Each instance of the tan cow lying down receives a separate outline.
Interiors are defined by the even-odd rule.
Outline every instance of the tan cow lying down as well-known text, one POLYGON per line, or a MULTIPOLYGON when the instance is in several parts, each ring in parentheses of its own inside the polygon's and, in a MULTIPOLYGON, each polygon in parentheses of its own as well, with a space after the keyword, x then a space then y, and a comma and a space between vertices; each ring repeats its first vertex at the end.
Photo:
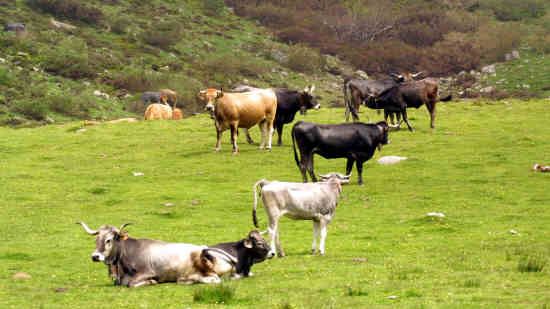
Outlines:
POLYGON ((147 120, 168 120, 172 119, 172 109, 169 105, 156 103, 154 104, 150 104, 147 108, 145 112, 144 119, 147 120))
POLYGON ((183 118, 183 114, 182 110, 178 108, 174 108, 172 112, 172 119, 175 120, 181 120, 183 118))
POLYGON ((274 91, 270 89, 261 89, 244 93, 225 93, 221 90, 211 88, 200 91, 199 98, 206 103, 205 109, 213 114, 217 135, 216 151, 221 150, 221 139, 223 131, 230 129, 233 148, 233 154, 238 153, 237 138, 238 132, 238 128, 243 128, 248 129, 254 125, 259 124, 262 136, 260 145, 260 149, 271 149, 273 130, 273 123, 275 118, 277 105, 277 99, 274 91))
POLYGON ((177 104, 177 93, 174 91, 170 89, 160 89, 159 91, 161 98, 162 101, 160 102, 164 102, 169 104, 175 108, 177 104))

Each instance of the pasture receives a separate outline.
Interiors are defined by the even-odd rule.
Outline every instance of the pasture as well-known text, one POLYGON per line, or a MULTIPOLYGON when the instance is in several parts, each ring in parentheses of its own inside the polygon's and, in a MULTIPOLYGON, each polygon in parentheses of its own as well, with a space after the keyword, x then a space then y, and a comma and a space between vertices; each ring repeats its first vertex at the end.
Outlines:
MULTIPOLYGON (((550 164, 550 127, 547 121, 550 110, 549 100, 534 101, 462 102, 439 104, 435 130, 429 130, 429 118, 425 108, 410 111, 410 121, 417 131, 412 134, 405 129, 390 133, 391 142, 366 163, 364 173, 365 186, 358 186, 355 170, 350 184, 345 187, 334 221, 329 225, 325 257, 310 255, 312 222, 283 219, 280 226, 282 245, 288 257, 266 261, 253 267, 254 277, 224 284, 234 288, 235 295, 228 305, 235 308, 374 308, 378 307, 427 308, 439 307, 452 308, 542 308, 550 305, 550 264, 538 272, 524 272, 523 263, 530 260, 541 266, 550 260, 550 174, 533 173, 530 169, 534 163, 550 164), (406 156, 410 159, 395 166, 380 166, 374 161, 384 155, 406 156), (447 217, 439 219, 425 217, 427 212, 443 212, 447 217)), ((83 132, 79 123, 16 130, 0 127, 0 236, 0 308, 95 308, 108 306, 115 308, 207 308, 215 305, 193 302, 193 293, 202 286, 181 286, 169 284, 133 289, 112 286, 105 266, 89 259, 96 243, 74 222, 82 220, 95 229, 102 224, 134 223, 128 229, 131 236, 203 244, 239 240, 251 230, 252 184, 259 179, 300 181, 301 177, 292 154, 289 126, 285 127, 284 146, 265 153, 246 143, 243 133, 239 137, 240 155, 232 156, 228 132, 224 133, 221 153, 214 153, 215 133, 212 121, 206 114, 179 121, 147 122, 90 126, 83 132), (25 280, 12 279, 16 272, 27 272, 32 278, 25 280)), ((344 110, 324 108, 296 118, 325 123, 342 123, 344 110)), ((345 159, 326 160, 316 156, 315 161, 316 173, 344 171, 345 159)), ((362 108, 361 119, 380 119, 376 112, 362 108)), ((267 226, 263 206, 258 212, 262 229, 267 226)), ((259 129, 252 128, 253 137, 259 142, 259 129)))

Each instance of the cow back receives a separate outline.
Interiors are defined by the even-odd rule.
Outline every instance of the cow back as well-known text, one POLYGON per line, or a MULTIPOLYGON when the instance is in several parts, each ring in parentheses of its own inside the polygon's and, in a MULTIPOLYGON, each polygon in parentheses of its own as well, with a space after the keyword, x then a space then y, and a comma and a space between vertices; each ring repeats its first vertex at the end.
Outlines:
POLYGON ((238 122, 240 127, 249 128, 266 119, 272 121, 275 119, 277 104, 277 99, 273 90, 269 89, 240 93, 226 93, 219 99, 215 109, 215 115, 217 120, 224 123, 238 122))

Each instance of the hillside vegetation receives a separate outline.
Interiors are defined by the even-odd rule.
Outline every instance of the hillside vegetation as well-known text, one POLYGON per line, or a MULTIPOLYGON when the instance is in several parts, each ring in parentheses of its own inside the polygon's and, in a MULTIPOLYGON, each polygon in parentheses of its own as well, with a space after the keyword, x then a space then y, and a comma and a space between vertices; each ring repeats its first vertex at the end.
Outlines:
POLYGON ((100 0, 87 1, 65 0, 0 0, 0 21, 3 25, 13 21, 26 23, 27 33, 20 35, 10 32, 0 32, 0 124, 20 126, 79 118, 112 118, 128 115, 142 115, 143 107, 138 103, 140 92, 168 87, 180 93, 180 101, 187 116, 203 110, 195 98, 199 90, 208 87, 230 87, 236 84, 246 82, 259 86, 289 87, 303 89, 308 83, 317 83, 321 95, 331 88, 326 86, 339 80, 325 73, 324 58, 317 52, 304 47, 294 48, 275 41, 269 33, 251 21, 247 21, 232 14, 221 1, 211 0, 162 1, 100 0), (52 19, 70 25, 60 28, 52 25, 52 19), (108 95, 96 95, 97 90, 108 95))
POLYGON ((386 74, 390 72, 413 71, 424 71, 431 75, 443 76, 479 68, 484 65, 504 60, 507 53, 524 43, 538 53, 548 53, 550 49, 550 17, 548 0, 467 0, 445 1, 414 0, 398 1, 376 0, 316 0, 294 1, 266 0, 226 0, 234 7, 237 14, 253 18, 270 28, 283 41, 291 43, 305 43, 326 53, 339 56, 371 74, 386 74))
MULTIPOLYGON (((283 219, 280 223, 282 244, 288 256, 263 262, 253 267, 254 277, 235 281, 228 280, 215 298, 205 297, 201 286, 183 286, 169 284, 133 289, 112 286, 105 266, 90 260, 96 242, 74 222, 83 220, 94 228, 104 224, 119 226, 126 221, 134 223, 128 229, 131 236, 204 244, 242 239, 252 227, 252 184, 262 178, 300 182, 301 177, 292 155, 289 129, 284 136, 285 145, 266 153, 240 139, 241 154, 232 156, 228 132, 224 136, 221 153, 214 153, 215 135, 212 120, 206 115, 173 121, 91 126, 83 130, 77 122, 18 130, 0 127, 0 160, 3 168, 0 180, 0 236, 0 308, 97 308, 106 306, 120 308, 222 308, 208 302, 217 299, 233 308, 543 308, 550 306, 550 242, 549 175, 531 171, 533 163, 550 163, 549 125, 540 117, 550 113, 548 101, 481 102, 440 104, 436 131, 428 128, 429 117, 424 109, 410 111, 410 119, 417 130, 414 134, 404 130, 390 133, 391 143, 365 165, 364 186, 358 186, 355 171, 351 184, 343 187, 343 196, 328 231, 326 256, 310 256, 312 222, 283 219), (379 166, 375 161, 383 155, 401 155, 410 159, 395 166, 379 166), (25 272, 31 277, 25 280, 12 278, 17 272, 25 272), (427 212, 443 212, 444 218, 427 218, 427 212)), ((296 118, 323 123, 337 123, 342 120, 343 109, 324 109, 296 118)), ((326 160, 316 156, 315 165, 317 173, 345 170, 345 160, 326 160)), ((258 211, 261 229, 266 229, 266 216, 262 206, 258 211)), ((258 140, 259 132, 254 128, 252 136, 258 140)), ((380 117, 369 110, 371 120, 380 117)))

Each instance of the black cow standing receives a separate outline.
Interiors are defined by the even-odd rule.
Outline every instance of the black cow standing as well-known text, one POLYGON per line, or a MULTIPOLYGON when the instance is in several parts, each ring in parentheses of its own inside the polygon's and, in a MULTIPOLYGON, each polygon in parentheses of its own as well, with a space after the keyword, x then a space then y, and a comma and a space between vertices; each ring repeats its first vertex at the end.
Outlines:
POLYGON ((299 121, 293 126, 292 131, 293 145, 295 160, 302 174, 304 183, 308 181, 306 171, 308 172, 313 182, 317 181, 314 170, 313 158, 314 154, 318 154, 327 159, 342 158, 347 158, 346 171, 346 175, 350 174, 355 162, 358 174, 358 184, 363 184, 362 176, 363 164, 373 156, 376 148, 381 149, 381 145, 388 144, 388 133, 389 127, 385 121, 379 122, 375 124, 355 123, 332 125, 323 125, 299 121), (296 148, 298 147, 301 159, 299 159, 296 148))

